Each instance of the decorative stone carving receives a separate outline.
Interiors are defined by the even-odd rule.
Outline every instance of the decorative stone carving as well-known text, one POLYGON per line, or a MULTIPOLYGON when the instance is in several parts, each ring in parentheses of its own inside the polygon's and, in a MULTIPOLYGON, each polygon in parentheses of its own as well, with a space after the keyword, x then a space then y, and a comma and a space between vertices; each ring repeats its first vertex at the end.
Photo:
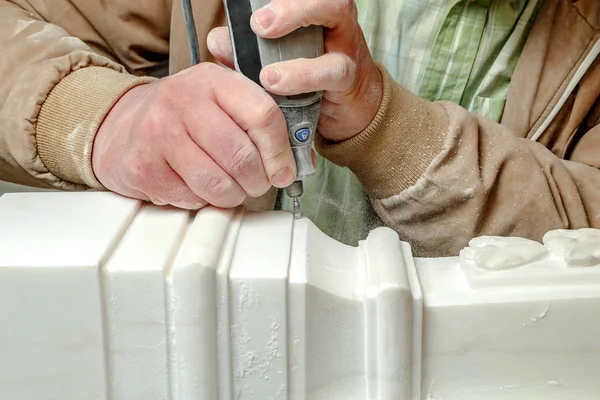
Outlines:
POLYGON ((497 287, 503 285, 522 285, 534 287, 553 286, 566 283, 579 284, 600 284, 600 268, 583 268, 587 267, 600 267, 600 229, 581 229, 579 230, 556 230, 548 232, 543 239, 543 244, 528 239, 509 237, 480 237, 471 240, 468 247, 460 252, 460 263, 472 287, 477 288, 497 287))
POLYGON ((527 239, 512 237, 497 237, 487 236, 472 239, 469 243, 469 247, 464 250, 464 257, 475 264, 480 269, 489 271, 500 270, 506 270, 523 266, 540 260, 547 256, 549 252, 545 246, 537 242, 527 239))
POLYGON ((600 266, 600 229, 580 229, 578 230, 556 230, 548 232, 543 239, 544 245, 557 255, 562 256, 567 266, 574 267, 579 267, 600 266))

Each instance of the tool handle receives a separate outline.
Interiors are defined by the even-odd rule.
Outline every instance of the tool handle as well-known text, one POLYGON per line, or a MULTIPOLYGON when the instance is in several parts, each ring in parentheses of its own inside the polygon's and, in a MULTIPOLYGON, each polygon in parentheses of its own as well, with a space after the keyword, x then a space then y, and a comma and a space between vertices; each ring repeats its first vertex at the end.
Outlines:
MULTIPOLYGON (((323 30, 321 26, 311 26, 300 28, 281 38, 273 39, 265 39, 257 36, 250 27, 250 20, 252 13, 268 4, 271 0, 224 0, 227 17, 232 44, 236 70, 240 72, 261 86, 259 75, 263 67, 274 63, 302 58, 306 59, 319 57, 324 53, 323 30)), ((297 166, 297 182, 313 175, 315 171, 312 162, 312 147, 319 117, 322 92, 318 91, 291 96, 281 96, 270 93, 283 112, 287 125, 290 143, 297 166)))

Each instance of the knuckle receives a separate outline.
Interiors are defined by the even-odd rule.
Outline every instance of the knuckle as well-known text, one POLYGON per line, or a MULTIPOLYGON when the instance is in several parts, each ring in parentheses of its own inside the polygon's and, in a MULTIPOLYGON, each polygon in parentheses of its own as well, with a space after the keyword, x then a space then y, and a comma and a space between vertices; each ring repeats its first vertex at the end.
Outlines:
POLYGON ((192 66, 166 78, 164 78, 165 82, 169 82, 173 85, 177 86, 186 84, 187 85, 189 81, 197 81, 200 79, 206 78, 207 75, 213 73, 217 71, 222 70, 217 64, 210 62, 202 62, 192 66))
POLYGON ((208 62, 204 62, 195 66, 196 70, 200 73, 214 73, 221 70, 219 66, 214 63, 208 62))
POLYGON ((278 120, 283 120, 283 115, 280 109, 274 101, 269 97, 267 99, 261 102, 257 105, 255 109, 256 114, 257 126, 262 128, 270 126, 274 124, 278 120))
POLYGON ((227 79, 227 73, 228 71, 212 62, 207 62, 199 64, 193 68, 197 68, 196 73, 193 84, 197 82, 202 82, 202 86, 209 90, 213 92, 220 90, 220 84, 223 80, 227 79))
POLYGON ((162 137, 166 131, 163 126, 163 121, 160 116, 160 112, 156 111, 154 112, 150 112, 146 114, 145 118, 140 121, 138 127, 137 132, 138 138, 141 143, 148 143, 154 146, 157 144, 162 143, 162 137))
POLYGON ((331 55, 328 63, 329 65, 317 73, 315 73, 320 80, 319 85, 332 85, 335 87, 335 91, 347 91, 352 85, 356 78, 356 64, 351 58, 344 54, 331 55))
POLYGON ((204 187, 205 191, 212 197, 216 199, 220 199, 228 194, 230 190, 230 186, 226 180, 221 178, 214 177, 210 177, 205 180, 204 187))
POLYGON ((255 171, 253 171, 257 165, 258 158, 258 154, 252 143, 248 143, 236 150, 231 158, 230 164, 231 171, 235 176, 246 175, 255 171))
POLYGON ((316 85, 318 86, 321 82, 323 78, 322 74, 317 73, 311 68, 305 65, 294 78, 296 82, 292 82, 292 86, 305 90, 309 90, 306 88, 312 87, 316 85))
POLYGON ((356 77, 356 66, 355 62, 346 56, 342 56, 342 58, 339 64, 339 80, 342 85, 347 87, 351 86, 354 81, 356 77))
POLYGON ((129 164, 129 171, 128 175, 130 182, 139 188, 144 188, 149 187, 153 179, 155 172, 155 168, 152 163, 147 162, 139 159, 133 159, 129 164))
POLYGON ((208 195, 214 199, 215 206, 228 206, 241 204, 240 195, 235 189, 235 184, 230 178, 220 177, 210 177, 205 183, 205 189, 208 195))
POLYGON ((156 100, 160 107, 161 108, 170 107, 174 107, 177 102, 181 99, 181 95, 182 93, 180 89, 181 81, 186 79, 179 77, 168 78, 156 87, 156 100))
POLYGON ((269 170, 278 170, 284 167, 288 162, 288 155, 291 156, 291 150, 289 153, 287 148, 283 148, 270 154, 265 157, 265 166, 269 166, 269 170))

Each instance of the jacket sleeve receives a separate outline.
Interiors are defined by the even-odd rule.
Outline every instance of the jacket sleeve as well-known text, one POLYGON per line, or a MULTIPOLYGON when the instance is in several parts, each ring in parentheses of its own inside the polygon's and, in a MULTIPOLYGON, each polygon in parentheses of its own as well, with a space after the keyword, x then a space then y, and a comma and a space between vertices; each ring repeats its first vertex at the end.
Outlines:
POLYGON ((94 135, 106 114, 123 93, 135 86, 149 82, 151 78, 133 76, 107 54, 101 55, 90 47, 99 42, 92 37, 85 42, 57 25, 46 21, 44 9, 53 9, 71 20, 83 18, 76 7, 65 1, 41 2, 34 7, 27 1, 12 1, 0 0, 0 103, 0 180, 33 186, 71 190, 102 187, 93 174, 91 166, 91 152, 94 135))
POLYGON ((419 98, 396 83, 382 68, 384 79, 384 97, 377 116, 368 128, 355 137, 341 143, 329 143, 322 137, 316 138, 319 153, 337 164, 347 166, 355 173, 369 194, 375 209, 385 223, 397 231, 402 239, 411 243, 418 256, 454 256, 466 245, 471 238, 483 235, 517 236, 538 240, 549 230, 560 228, 600 227, 600 170, 583 164, 559 159, 544 146, 531 140, 517 137, 505 127, 470 113, 458 106, 447 102, 432 103, 419 98))

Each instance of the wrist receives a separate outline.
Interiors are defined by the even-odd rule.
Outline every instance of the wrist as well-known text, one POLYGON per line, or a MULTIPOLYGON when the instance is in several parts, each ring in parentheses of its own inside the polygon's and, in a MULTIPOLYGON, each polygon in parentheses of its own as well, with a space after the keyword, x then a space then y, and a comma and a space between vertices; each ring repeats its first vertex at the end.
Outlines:
POLYGON ((131 128, 132 115, 135 113, 136 107, 140 105, 142 97, 147 90, 148 84, 142 84, 129 89, 121 95, 105 116, 99 126, 93 138, 91 154, 91 165, 92 171, 95 177, 102 185, 106 187, 110 186, 105 178, 105 162, 107 153, 112 137, 121 133, 131 128))
POLYGON ((382 66, 378 66, 384 79, 383 99, 373 121, 360 133, 343 141, 333 142, 322 135, 317 135, 315 143, 320 154, 335 164, 348 167, 354 172, 370 195, 375 198, 382 199, 398 194, 416 183, 434 159, 442 150, 449 127, 448 116, 443 106, 420 98, 396 83, 382 66))
POLYGON ((126 91, 133 87, 153 80, 153 78, 142 78, 133 76, 105 67, 90 66, 69 73, 56 84, 42 105, 38 117, 36 128, 37 147, 40 158, 50 173, 66 181, 97 189, 104 189, 93 174, 91 156, 93 140, 101 122, 118 98, 126 91))
POLYGON ((370 62, 370 67, 366 73, 367 77, 361 80, 361 83, 359 87, 359 98, 363 100, 357 105, 355 112, 363 117, 362 122, 353 133, 346 138, 347 139, 355 136, 367 129, 372 123, 380 109, 384 93, 384 88, 383 77, 380 71, 374 62, 370 62))

